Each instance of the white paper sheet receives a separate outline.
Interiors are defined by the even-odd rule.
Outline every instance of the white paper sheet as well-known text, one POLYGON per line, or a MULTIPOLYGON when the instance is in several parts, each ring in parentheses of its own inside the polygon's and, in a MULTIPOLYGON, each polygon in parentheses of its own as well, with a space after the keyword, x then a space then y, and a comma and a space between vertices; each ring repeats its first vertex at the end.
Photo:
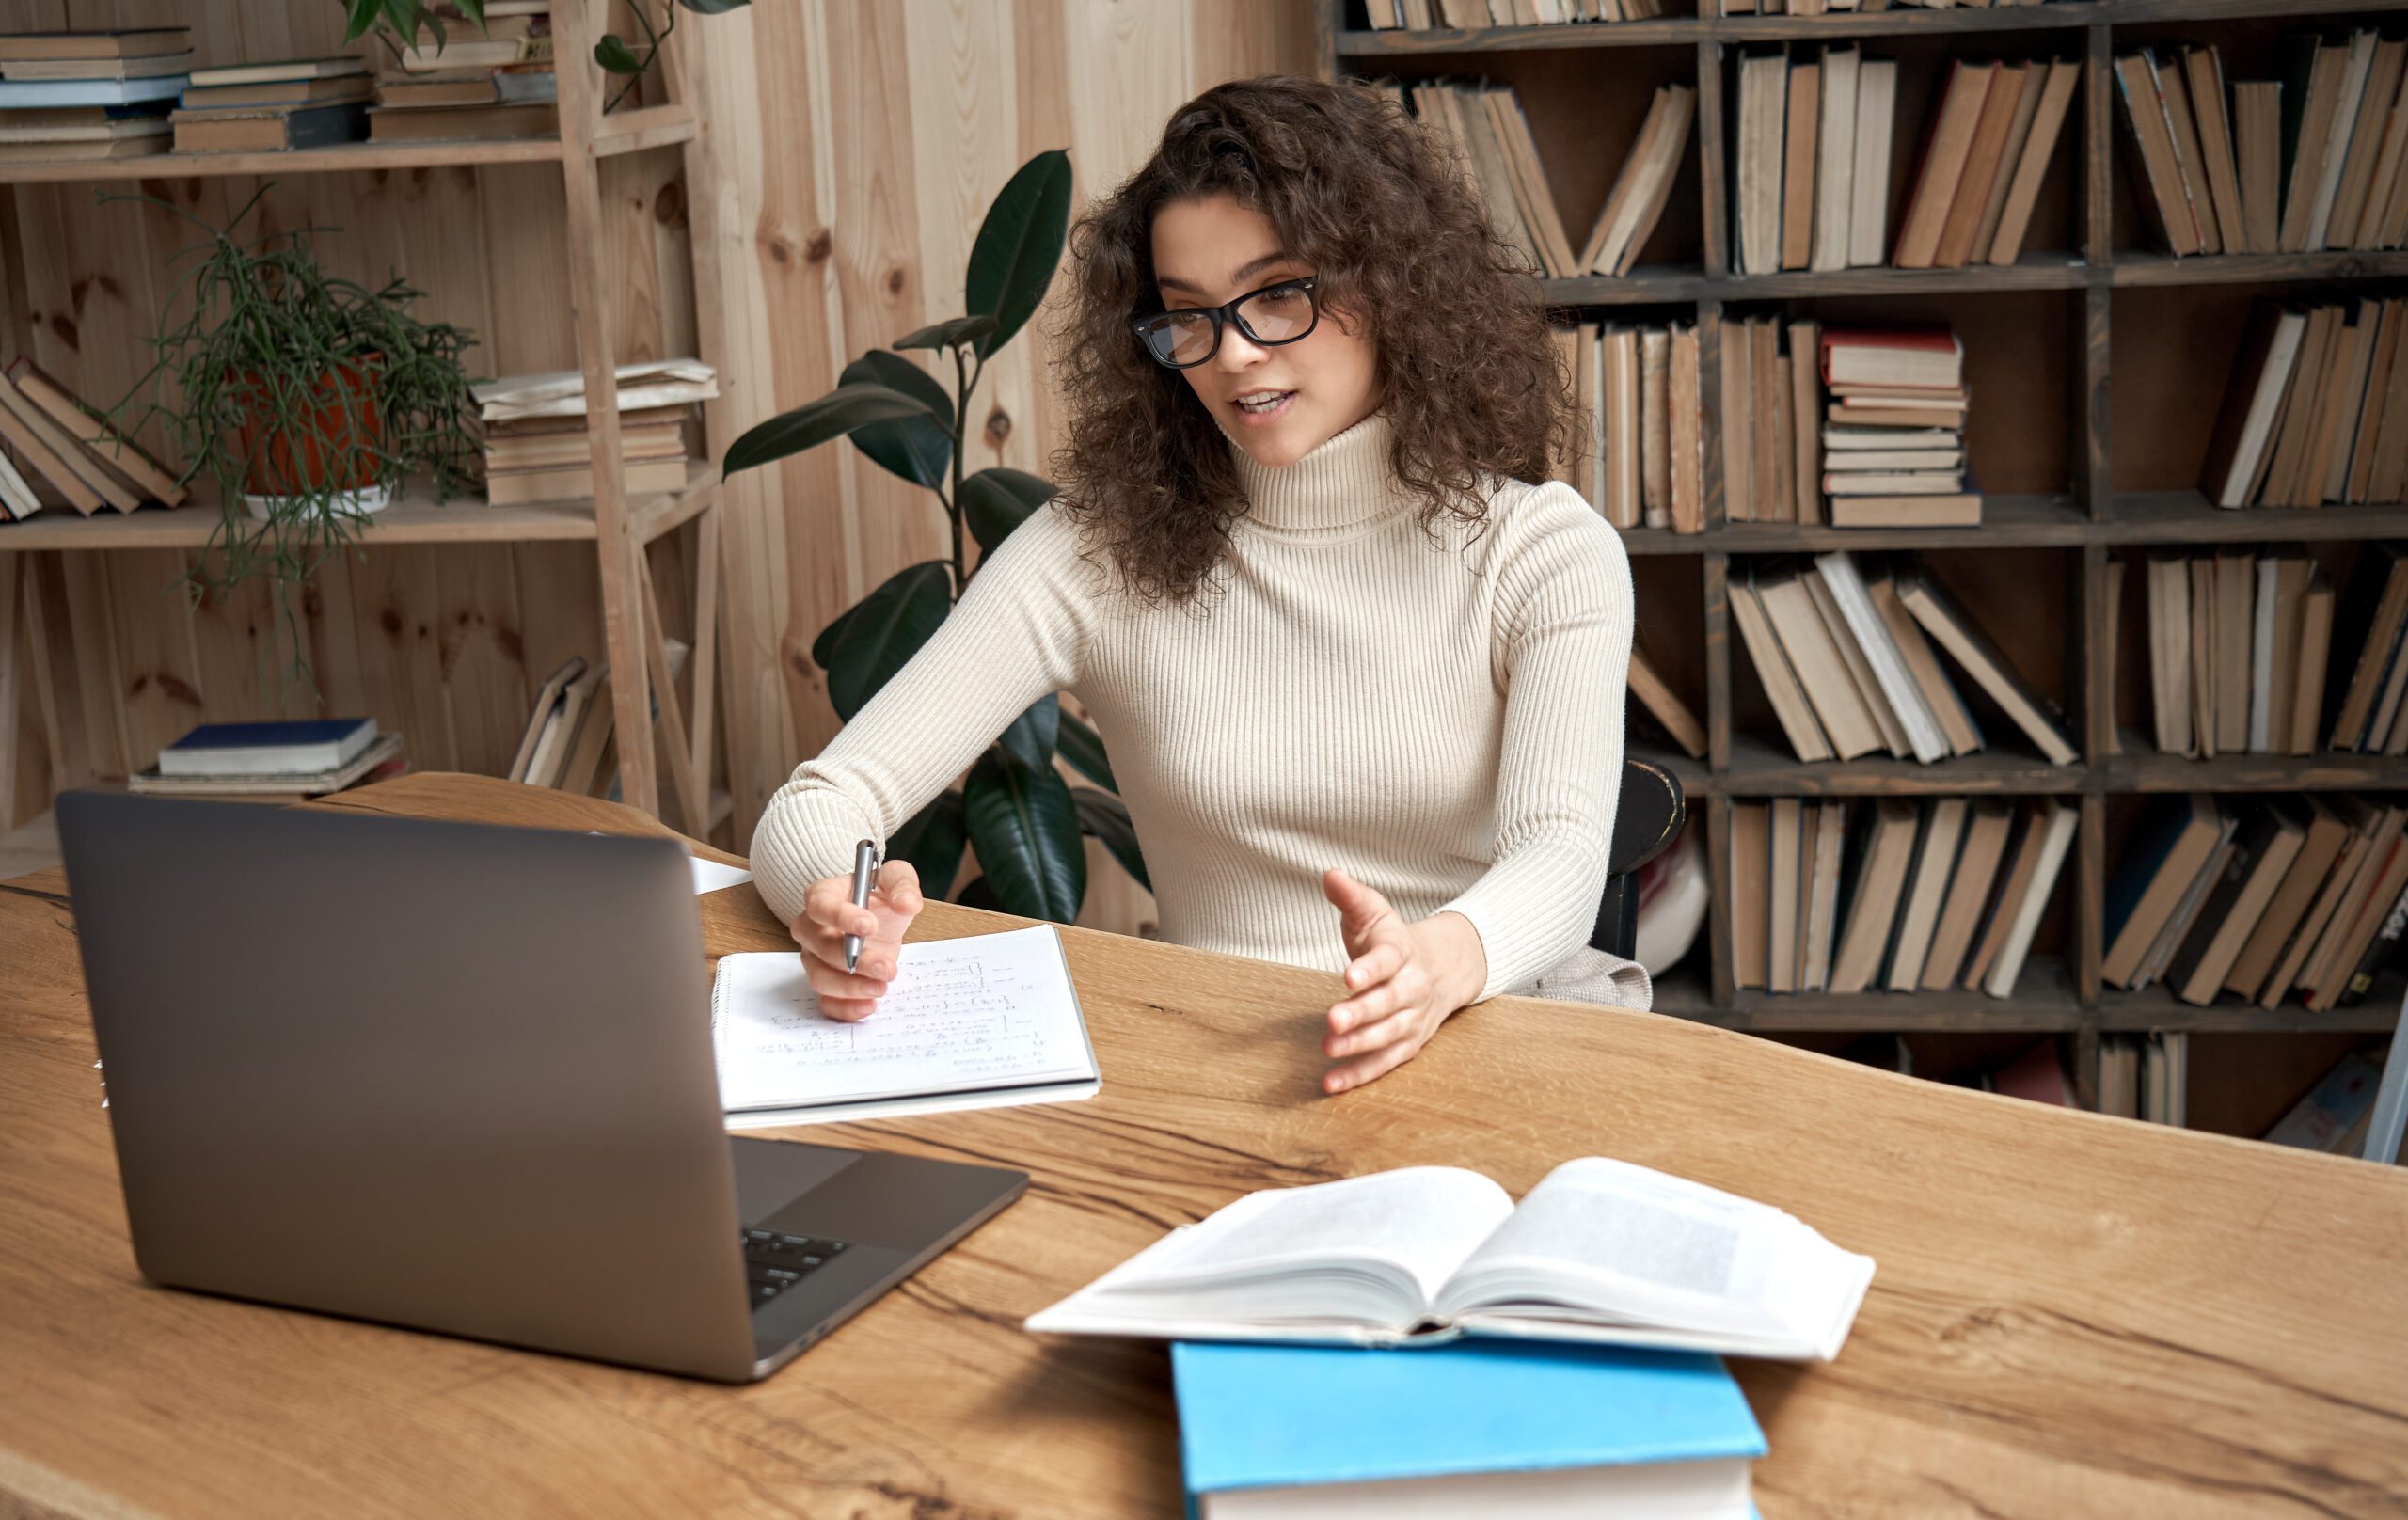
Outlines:
POLYGON ((748 882, 753 879, 750 870, 689 855, 694 893, 698 895, 748 882))
MULTIPOLYGON (((722 1106, 729 1112, 876 1102, 944 1094, 977 1095, 1096 1083, 1099 1075, 1057 935, 1050 926, 905 945, 890 990, 870 1019, 849 1023, 824 1016, 794 952, 744 953, 721 958, 713 995, 713 1021, 722 1106)), ((1033 1092, 1028 1101, 1085 1093, 1033 1092)))

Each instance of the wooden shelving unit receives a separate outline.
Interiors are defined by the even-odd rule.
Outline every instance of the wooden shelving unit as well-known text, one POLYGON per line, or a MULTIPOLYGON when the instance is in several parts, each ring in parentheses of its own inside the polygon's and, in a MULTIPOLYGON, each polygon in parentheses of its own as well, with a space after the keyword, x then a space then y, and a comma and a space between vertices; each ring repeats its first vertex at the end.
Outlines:
MULTIPOLYGON (((590 60, 607 24, 605 0, 550 0, 559 71, 561 133, 547 138, 344 145, 288 152, 154 155, 100 163, 0 164, 0 185, 424 169, 555 162, 562 174, 570 232, 566 279, 574 334, 589 397, 596 490, 593 499, 498 507, 472 497, 438 504, 420 487, 377 515, 361 532, 361 546, 578 541, 595 545, 604 638, 619 734, 661 732, 683 821, 692 832, 705 833, 725 812, 705 790, 711 771, 718 583, 720 477, 716 467, 697 462, 678 492, 630 497, 620 460, 612 308, 608 297, 597 165, 618 154, 683 145, 689 177, 703 183, 700 115, 687 99, 604 115, 604 80, 590 60), (665 677, 664 635, 644 565, 645 549, 665 532, 699 519, 691 715, 665 677)), ((218 525, 218 504, 198 490, 183 508, 82 517, 55 509, 0 528, 0 607, 12 606, 15 578, 32 552, 203 547, 218 525)), ((621 744, 622 798, 649 814, 662 813, 653 745, 621 744)), ((13 617, 0 639, 0 693, 13 693, 18 656, 13 617)), ((714 197, 695 195, 686 209, 692 242, 708 244, 714 197)), ((0 758, 13 753, 17 713, 13 700, 0 706, 0 758)), ((717 304, 716 281, 696 281, 697 305, 717 304)), ((721 331, 715 310, 705 309, 697 327, 705 336, 721 331)), ((677 68, 663 67, 673 95, 683 93, 677 68)), ((527 300, 557 299, 557 288, 523 293, 527 300)))
MULTIPOLYGON (((1545 280, 1545 299, 1572 315, 1694 321, 1700 333, 1705 531, 1628 530, 1622 537, 1638 568, 1678 584, 1687 573, 1666 561, 1697 561, 1679 625, 1657 625, 1658 638, 1697 641, 1709 752, 1705 760, 1633 745, 1678 775, 1705 821, 1713 888, 1704 974, 1685 968, 1658 983, 1659 1011, 1749 1031, 2052 1032, 2074 1037, 2078 1083, 2094 1095, 2099 1034, 2151 1030, 2365 1033, 2391 1028, 2404 985, 2390 974, 2359 1007, 2321 1014, 2230 1003, 2193 1008, 2159 987, 2130 994, 2100 985, 2109 803, 2153 793, 2376 790, 2408 787, 2408 760, 2353 754, 2235 755, 2204 762, 2155 755, 2130 713, 2115 744, 2116 666, 2104 641, 2108 558, 2118 546, 2296 543, 2334 545, 2408 536, 2408 505, 2219 511, 2194 489, 2118 489, 2111 402, 2115 303, 2188 290, 2311 283, 2334 286, 2408 276, 2408 250, 2174 259, 2117 245, 2121 160, 2109 63, 2133 27, 2338 24, 2408 10, 2408 0, 2055 0, 2040 6, 1793 16, 1687 15, 1639 23, 1411 32, 1366 30, 1361 0, 1322 0, 1316 14, 1322 66, 1330 75, 1531 79, 1561 103, 1603 98, 1598 87, 1627 84, 1640 101, 1663 79, 1689 80, 1699 89, 1695 136, 1671 215, 1693 219, 1694 261, 1641 264, 1630 277, 1545 280), (1925 72, 1951 55, 2081 57, 2086 77, 2058 151, 2072 155, 2068 227, 2009 267, 1736 275, 1729 270, 1728 85, 1740 44, 1870 42, 1925 72), (2066 310, 2062 480, 1987 498, 1979 529, 1873 530, 1722 520, 1719 341, 1725 306, 1840 302, 1853 322, 1924 321, 1989 301, 2054 302, 2066 310), (2073 766, 2050 766, 2001 725, 1983 753, 1928 767, 1887 758, 1798 764, 1772 728, 1735 732, 1734 641, 1725 587, 1759 556, 1846 549, 2046 554, 2067 613, 2062 670, 2026 669, 2061 705, 2083 753, 2073 766), (1742 991, 1733 987, 1731 893, 1725 865, 1734 798, 2047 795, 2076 800, 2080 826, 2063 877, 2064 944, 2034 955, 2010 1000, 1966 991, 1798 996, 1742 991)), ((1921 91, 1903 85, 1893 153, 1912 161, 1925 132, 1921 91)), ((1566 175, 1585 186, 1609 183, 1619 154, 1566 175)), ((1564 207, 1576 245, 1590 208, 1564 207)), ((1541 151, 1584 142, 1568 129, 1541 151)))

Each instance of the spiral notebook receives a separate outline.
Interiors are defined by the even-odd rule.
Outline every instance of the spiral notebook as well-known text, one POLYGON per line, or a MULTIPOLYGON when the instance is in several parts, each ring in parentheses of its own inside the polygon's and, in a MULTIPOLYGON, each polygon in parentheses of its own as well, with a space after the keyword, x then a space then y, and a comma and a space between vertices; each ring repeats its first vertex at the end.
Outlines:
POLYGON ((712 996, 712 1020, 722 1105, 729 1129, 764 1128, 1083 1099, 1100 1091, 1100 1073, 1057 931, 1050 925, 1000 933, 905 944, 888 993, 869 1019, 848 1023, 824 1015, 795 952, 740 953, 721 958, 712 996))

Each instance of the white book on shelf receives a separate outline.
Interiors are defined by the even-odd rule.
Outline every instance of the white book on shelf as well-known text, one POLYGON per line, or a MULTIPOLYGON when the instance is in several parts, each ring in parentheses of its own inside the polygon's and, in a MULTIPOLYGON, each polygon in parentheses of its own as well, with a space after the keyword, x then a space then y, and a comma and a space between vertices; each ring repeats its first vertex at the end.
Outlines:
POLYGON ((1813 242, 1809 269, 1820 273, 1846 268, 1850 261, 1856 192, 1853 178, 1858 166, 1858 137, 1862 58, 1857 48, 1825 49, 1821 68, 1822 94, 1813 242))
POLYGON ((1938 720, 1907 665, 1849 553, 1836 550, 1816 556, 1815 563, 1890 704, 1903 726, 1916 760, 1927 764, 1948 757, 1951 749, 1938 720))
POLYGON ((2072 842, 2079 813, 2072 805, 2052 801, 2045 804, 2050 810, 2040 855, 2020 900, 2013 906, 2014 916, 2006 938, 1981 988, 1987 995, 2000 1000, 2011 997, 2037 926, 2072 842))
POLYGON ((1856 95, 1855 159, 1850 177, 1851 194, 1847 266, 1878 267, 1888 261, 1888 193, 1898 65, 1894 59, 1866 59, 1857 68, 1856 95))

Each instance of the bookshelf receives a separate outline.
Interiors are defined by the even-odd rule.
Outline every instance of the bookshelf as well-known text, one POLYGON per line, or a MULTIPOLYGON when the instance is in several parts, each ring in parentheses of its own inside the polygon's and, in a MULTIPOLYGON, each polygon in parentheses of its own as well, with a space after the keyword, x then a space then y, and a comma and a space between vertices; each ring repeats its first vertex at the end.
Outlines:
MULTIPOLYGON (((600 198, 599 164, 619 154, 683 146, 690 181, 706 182, 700 113, 688 98, 604 115, 605 80, 589 61, 607 24, 608 0, 550 0, 559 58, 560 134, 544 138, 344 144, 303 150, 212 154, 167 153, 89 163, 0 164, 0 186, 106 182, 178 182, 199 177, 405 172, 505 165, 557 164, 562 176, 569 230, 565 293, 591 408, 595 489, 593 499, 498 507, 471 498, 439 504, 416 485, 361 530, 360 546, 577 542, 594 546, 603 637, 620 734, 660 733, 669 773, 688 831, 705 835, 723 812, 706 793, 712 768, 721 482, 717 467, 696 461, 677 492, 631 495, 625 488, 612 369, 616 347, 600 198), (655 689, 665 638, 646 567, 646 549, 663 534, 698 521, 692 713, 673 688, 655 689)), ((218 505, 202 480, 183 508, 80 516, 54 511, 0 527, 0 610, 12 606, 21 567, 30 582, 33 552, 201 549, 218 524, 218 505)), ((631 804, 659 816, 661 783, 653 745, 621 746, 622 796, 631 804)), ((695 194, 686 207, 690 241, 708 244, 715 198, 695 194)), ((700 334, 718 333, 716 282, 701 279, 695 288, 700 334)), ((16 666, 14 618, 0 632, 0 695, 11 694, 16 666)), ((0 703, 0 768, 16 751, 18 708, 0 703)), ((690 94, 690 83, 673 50, 661 70, 673 98, 690 94)), ((526 293, 529 300, 559 299, 557 289, 526 293)))
POLYGON ((2172 258, 2142 247, 2115 114, 2111 61, 2118 50, 2192 37, 2245 47, 2291 30, 2374 23, 2408 10, 2408 0, 2053 0, 2044 5, 1790 16, 1693 14, 1641 22, 1404 32, 1369 29, 1362 0, 1320 0, 1316 39, 1325 72, 1409 82, 1482 75, 1523 94, 1552 193, 1575 240, 1602 201, 1636 128, 1635 98, 1670 79, 1696 87, 1695 135, 1666 213, 1629 277, 1543 280, 1547 304, 1582 320, 1695 323, 1699 332, 1704 531, 1625 530, 1650 655, 1705 722, 1705 758, 1635 742, 1631 750, 1677 774, 1704 821, 1711 891, 1705 953, 1657 983, 1659 1012, 1760 1034, 2067 1035, 2082 1099, 2096 1103, 2099 1035, 2162 1030, 2256 1036, 2388 1032, 2406 983, 2388 971, 2360 1005, 2311 1015, 2297 1003, 2184 1005, 2161 984, 2132 993, 2101 985, 2104 888, 2132 813, 2150 794, 2359 791, 2408 788, 2408 760, 2359 754, 2160 756, 2146 730, 2147 625, 2127 584, 2122 643, 2139 643, 2140 703, 2131 700, 2133 655, 2106 647, 2108 562, 2153 546, 2299 544, 2337 556, 2368 540, 2408 538, 2408 504, 2219 511, 2191 485, 2224 379, 2156 340, 2167 323, 2213 328, 2258 296, 2300 287, 2343 291, 2408 275, 2408 250, 2172 258), (1729 155, 1735 63, 1743 44, 1866 43, 1901 62, 1890 230, 1949 57, 2076 57, 2084 69, 2024 254, 2013 265, 1735 275, 1731 268, 1729 155), (1961 990, 1937 993, 1771 994, 1735 987, 1729 846, 1735 799, 2051 795, 2078 804, 2075 841, 2035 951, 2009 1000, 1961 990), (1956 580, 1989 580, 2000 606, 2030 591, 2033 627, 1990 629, 2060 706, 2081 753, 2075 765, 2052 767, 2005 733, 1986 752, 1928 766, 1889 758, 1799 764, 1771 724, 1752 673, 1736 671, 1727 586, 1761 557, 1832 550, 1917 550, 1956 580), (1860 530, 1723 518, 1719 358, 1724 316, 1812 312, 1855 324, 1951 322, 1994 420, 2034 441, 2020 451, 1975 435, 1974 467, 1993 483, 1980 528, 1860 530))

